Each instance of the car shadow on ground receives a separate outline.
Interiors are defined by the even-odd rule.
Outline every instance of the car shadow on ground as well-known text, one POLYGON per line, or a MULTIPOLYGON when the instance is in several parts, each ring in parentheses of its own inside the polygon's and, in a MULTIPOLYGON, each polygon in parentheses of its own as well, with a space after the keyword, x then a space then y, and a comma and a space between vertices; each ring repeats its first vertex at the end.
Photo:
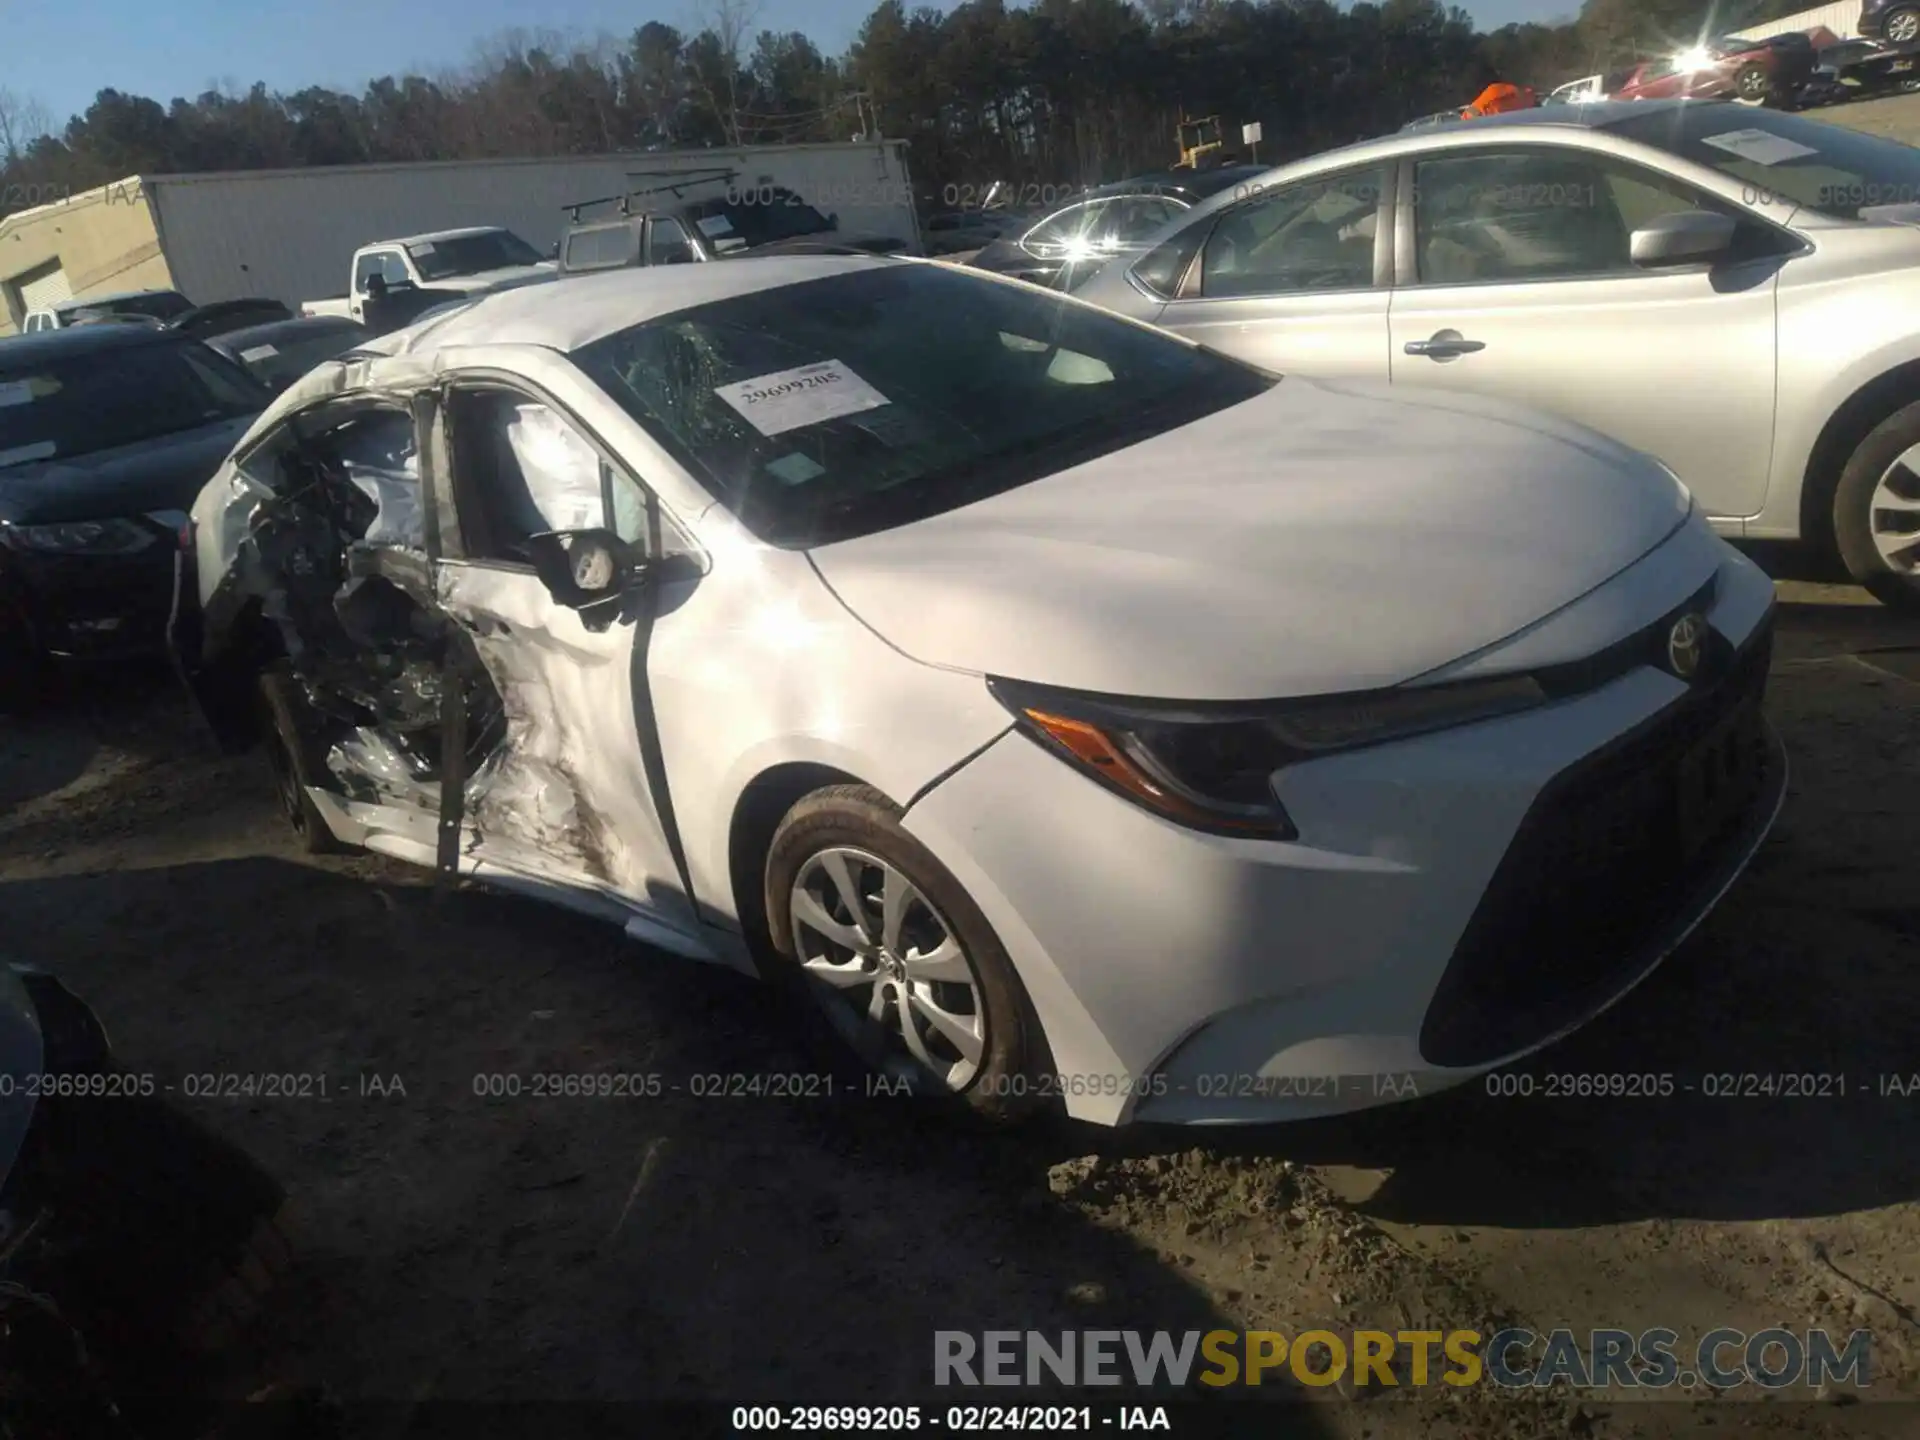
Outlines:
POLYGON ((200 743, 183 693, 166 663, 155 660, 66 676, 37 696, 31 710, 0 714, 0 818, 28 802, 64 789, 85 774, 106 747, 137 758, 158 759, 179 754, 200 743))
MULTIPOLYGON (((345 1398, 503 1400, 711 1397, 842 1402, 928 1400, 936 1330, 1232 1329, 1199 1291, 1153 1254, 1054 1200, 1030 1141, 980 1131, 855 1087, 828 1098, 804 1028, 773 989, 717 968, 656 956, 603 925, 508 896, 436 892, 411 872, 367 856, 332 867, 258 858, 0 883, 0 912, 12 917, 13 957, 53 969, 99 1010, 123 1061, 258 1156, 287 1185, 301 1269, 273 1340, 279 1375, 292 1383, 325 1382, 345 1398), (576 1093, 545 1075, 620 1084, 624 1093, 576 1093), (772 1075, 811 1099, 753 1094, 772 1075), (223 1077, 282 1076, 274 1096, 223 1077)), ((1031 1392, 947 1392, 931 1399, 1035 1399, 1031 1392)), ((1323 1433, 1302 1413, 1287 1433, 1323 1433)))

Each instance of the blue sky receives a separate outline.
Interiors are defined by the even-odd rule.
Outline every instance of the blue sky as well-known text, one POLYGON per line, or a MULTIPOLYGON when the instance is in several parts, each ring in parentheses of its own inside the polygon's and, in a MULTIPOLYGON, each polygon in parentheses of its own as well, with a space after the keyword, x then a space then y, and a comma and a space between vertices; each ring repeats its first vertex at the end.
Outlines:
MULTIPOLYGON (((283 92, 317 83, 358 92, 372 76, 412 69, 431 74, 471 63, 477 45, 504 31, 545 29, 589 37, 605 32, 624 37, 651 18, 698 30, 699 0, 668 0, 660 7, 640 8, 608 0, 384 0, 311 0, 297 7, 264 0, 243 4, 213 0, 0 0, 0 35, 6 36, 0 88, 44 103, 58 125, 88 105, 98 89, 110 87, 167 101, 228 83, 243 88, 258 79, 283 92)), ((763 28, 804 31, 831 54, 843 50, 872 6, 872 0, 764 0, 757 23, 763 28)), ((1482 0, 1467 7, 1484 29, 1519 20, 1554 20, 1575 14, 1579 0, 1482 0)))

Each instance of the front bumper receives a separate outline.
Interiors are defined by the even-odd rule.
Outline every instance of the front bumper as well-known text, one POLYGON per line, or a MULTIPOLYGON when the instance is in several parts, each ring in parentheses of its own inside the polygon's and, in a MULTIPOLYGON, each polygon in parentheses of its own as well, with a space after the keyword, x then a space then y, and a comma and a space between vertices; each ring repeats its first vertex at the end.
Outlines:
POLYGON ((130 554, 47 553, 10 549, 1 557, 0 606, 7 613, 0 623, 19 626, 31 652, 58 661, 95 663, 165 653, 166 629, 172 605, 177 534, 155 521, 153 542, 130 554))
MULTIPOLYGON (((1742 870, 1777 816, 1785 786, 1784 756, 1759 714, 1771 633, 1772 584, 1749 562, 1716 543, 1721 558, 1709 623, 1738 662, 1693 687, 1650 665, 1522 715, 1302 764, 1281 777, 1281 797, 1303 837, 1294 844, 1203 835, 1160 820, 1097 786, 1017 732, 1006 736, 910 808, 905 822, 967 886, 1012 956, 1040 1017, 1068 1113, 1096 1123, 1274 1121, 1358 1109, 1455 1085, 1556 1040, 1620 998, 1694 927, 1742 870), (1720 801, 1704 806, 1697 795, 1703 770, 1718 779, 1720 801)), ((1570 610, 1608 603, 1604 591, 1633 587, 1633 571, 1570 610)))

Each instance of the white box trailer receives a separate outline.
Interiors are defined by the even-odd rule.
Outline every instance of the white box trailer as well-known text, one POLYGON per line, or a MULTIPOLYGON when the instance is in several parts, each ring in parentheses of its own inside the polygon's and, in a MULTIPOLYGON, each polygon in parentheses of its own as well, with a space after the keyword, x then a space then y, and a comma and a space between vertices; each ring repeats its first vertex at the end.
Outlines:
POLYGON ((477 161, 406 163, 141 177, 135 184, 150 211, 172 285, 197 303, 261 295, 297 308, 303 300, 346 293, 351 257, 359 247, 379 240, 468 226, 504 226, 545 254, 567 228, 568 206, 659 184, 682 172, 733 171, 735 178, 689 192, 690 198, 721 192, 723 185, 784 187, 838 220, 842 233, 897 237, 922 250, 903 141, 861 142, 477 161))

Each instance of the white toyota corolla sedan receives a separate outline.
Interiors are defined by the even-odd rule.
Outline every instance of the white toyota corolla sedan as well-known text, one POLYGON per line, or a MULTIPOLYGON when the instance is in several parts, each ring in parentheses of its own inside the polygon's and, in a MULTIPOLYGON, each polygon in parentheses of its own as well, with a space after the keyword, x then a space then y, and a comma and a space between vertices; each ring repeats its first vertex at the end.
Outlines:
POLYGON ((759 973, 811 996, 883 1075, 999 1115, 1046 1102, 1092 1122, 1263 1120, 1351 1109, 1460 1082, 1554 1040, 1621 997, 1702 917, 1744 866, 1778 813, 1786 767, 1761 713, 1774 599, 1768 578, 1714 535, 1662 466, 1580 427, 1487 399, 1320 384, 1272 375, 1062 296, 933 262, 814 257, 607 274, 495 295, 320 366, 264 413, 200 497, 184 544, 175 643, 209 720, 231 744, 266 735, 289 814, 315 848, 352 844, 604 915, 654 947, 759 973))

